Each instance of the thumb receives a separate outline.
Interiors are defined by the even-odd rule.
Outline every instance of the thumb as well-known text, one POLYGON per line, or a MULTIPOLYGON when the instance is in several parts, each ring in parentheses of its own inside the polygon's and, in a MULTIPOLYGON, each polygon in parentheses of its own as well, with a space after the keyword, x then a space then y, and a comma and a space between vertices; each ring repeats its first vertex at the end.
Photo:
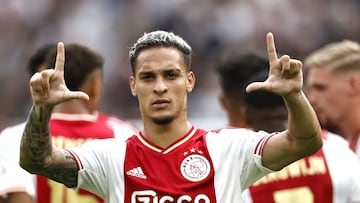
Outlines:
POLYGON ((85 93, 81 91, 69 91, 66 96, 67 101, 68 100, 72 99, 76 99, 89 100, 89 96, 85 93))
POLYGON ((250 83, 246 88, 246 92, 248 93, 258 90, 266 90, 266 86, 265 82, 252 82, 254 83, 250 83))

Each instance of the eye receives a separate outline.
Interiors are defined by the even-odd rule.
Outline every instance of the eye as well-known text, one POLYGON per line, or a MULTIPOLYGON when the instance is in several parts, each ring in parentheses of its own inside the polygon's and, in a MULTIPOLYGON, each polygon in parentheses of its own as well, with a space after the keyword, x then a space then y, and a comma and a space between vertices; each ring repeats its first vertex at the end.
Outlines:
POLYGON ((142 80, 146 81, 150 81, 154 79, 154 75, 152 74, 141 74, 139 78, 142 80))
POLYGON ((176 79, 178 75, 178 74, 172 71, 168 71, 170 72, 166 72, 165 76, 167 77, 165 78, 172 79, 176 79))
POLYGON ((314 85, 312 89, 315 90, 319 92, 323 92, 327 90, 327 86, 323 85, 314 85))

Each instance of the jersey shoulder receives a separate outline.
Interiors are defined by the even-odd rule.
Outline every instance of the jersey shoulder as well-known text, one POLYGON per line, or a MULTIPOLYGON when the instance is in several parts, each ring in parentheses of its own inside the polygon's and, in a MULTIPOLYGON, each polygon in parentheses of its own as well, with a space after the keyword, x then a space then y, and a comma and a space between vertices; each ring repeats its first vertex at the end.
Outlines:
POLYGON ((349 149, 349 144, 347 140, 341 136, 337 134, 324 130, 323 130, 322 134, 324 143, 325 146, 329 145, 339 147, 339 146, 344 147, 348 149, 349 149))
POLYGON ((118 117, 112 115, 108 115, 103 113, 99 113, 99 119, 103 119, 111 128, 115 129, 120 130, 123 132, 128 133, 132 135, 137 133, 138 132, 138 128, 133 124, 118 117))

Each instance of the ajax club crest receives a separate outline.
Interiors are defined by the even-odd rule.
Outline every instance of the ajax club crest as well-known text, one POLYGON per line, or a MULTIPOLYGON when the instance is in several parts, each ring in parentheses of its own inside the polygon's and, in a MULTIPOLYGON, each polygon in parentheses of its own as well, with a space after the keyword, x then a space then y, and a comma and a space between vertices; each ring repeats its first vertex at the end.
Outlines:
POLYGON ((193 182, 197 182, 203 180, 209 175, 210 171, 211 170, 209 161, 203 156, 198 154, 194 154, 187 156, 182 162, 180 168, 182 176, 186 179, 193 182))

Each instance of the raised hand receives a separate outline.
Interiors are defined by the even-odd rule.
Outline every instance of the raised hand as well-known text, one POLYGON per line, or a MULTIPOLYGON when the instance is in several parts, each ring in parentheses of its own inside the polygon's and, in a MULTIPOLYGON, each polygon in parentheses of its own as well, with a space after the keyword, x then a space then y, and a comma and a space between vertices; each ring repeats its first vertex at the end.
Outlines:
POLYGON ((48 69, 41 72, 36 73, 31 77, 30 82, 30 88, 32 99, 35 105, 53 106, 59 103, 72 99, 83 99, 88 100, 89 96, 85 93, 80 91, 70 91, 66 86, 64 79, 65 50, 63 42, 59 42, 57 46, 57 53, 55 67, 54 69, 48 69))
POLYGON ((256 82, 252 83, 247 86, 246 91, 249 92, 257 90, 263 90, 272 92, 282 96, 284 96, 292 92, 296 92, 301 91, 303 83, 302 68, 302 62, 295 59, 291 59, 288 55, 284 55, 279 58, 277 56, 274 40, 273 34, 268 32, 266 37, 267 45, 267 50, 269 61, 270 68, 269 71, 269 75, 266 81, 262 82, 256 82))

